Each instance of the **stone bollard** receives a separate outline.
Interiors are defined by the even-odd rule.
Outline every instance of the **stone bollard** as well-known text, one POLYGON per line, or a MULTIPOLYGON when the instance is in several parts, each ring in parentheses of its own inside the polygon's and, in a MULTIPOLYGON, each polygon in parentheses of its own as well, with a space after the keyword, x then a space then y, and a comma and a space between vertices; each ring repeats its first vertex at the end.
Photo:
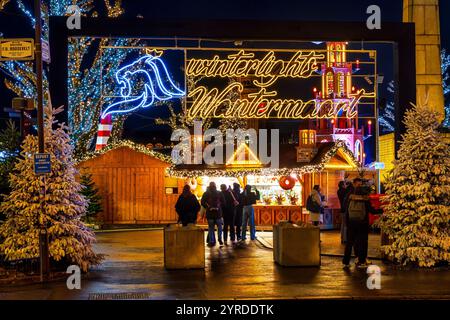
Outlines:
POLYGON ((273 247, 274 261, 283 266, 320 266, 321 262, 320 249, 320 228, 308 224, 297 225, 287 222, 280 222, 279 224, 273 226, 273 247))
POLYGON ((193 225, 188 225, 187 227, 183 227, 176 225, 172 225, 169 227, 164 228, 164 265, 166 269, 201 269, 205 268, 205 245, 203 228, 193 225))

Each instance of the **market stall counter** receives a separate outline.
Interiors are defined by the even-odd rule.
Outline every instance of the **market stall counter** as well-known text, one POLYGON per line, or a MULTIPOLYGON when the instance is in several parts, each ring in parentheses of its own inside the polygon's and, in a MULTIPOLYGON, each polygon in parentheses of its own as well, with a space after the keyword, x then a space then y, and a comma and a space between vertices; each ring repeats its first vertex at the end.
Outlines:
POLYGON ((255 215, 255 219, 256 225, 261 226, 272 226, 277 224, 281 221, 289 220, 295 223, 299 221, 305 222, 309 222, 309 215, 306 210, 303 210, 303 207, 299 205, 275 205, 257 204, 252 207, 254 207, 255 215))

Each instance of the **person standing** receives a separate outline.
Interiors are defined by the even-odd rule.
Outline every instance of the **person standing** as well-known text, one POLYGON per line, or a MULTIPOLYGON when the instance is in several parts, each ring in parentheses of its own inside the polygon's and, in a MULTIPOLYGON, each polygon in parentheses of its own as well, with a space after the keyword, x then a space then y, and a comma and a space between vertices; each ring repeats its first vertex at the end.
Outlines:
POLYGON ((352 250, 353 248, 356 258, 357 256, 357 267, 367 267, 368 238, 369 230, 369 213, 378 214, 381 212, 373 208, 370 202, 368 189, 358 184, 363 181, 354 181, 354 185, 356 185, 355 190, 348 198, 348 205, 346 214, 348 223, 347 234, 347 242, 345 248, 343 260, 344 269, 349 267, 352 250))
POLYGON ((223 234, 223 238, 225 245, 227 245, 228 237, 228 231, 230 234, 230 241, 234 242, 235 240, 234 220, 235 210, 234 196, 231 190, 223 183, 220 187, 224 200, 224 203, 222 203, 222 210, 224 223, 223 234))
POLYGON ((181 222, 183 226, 187 226, 189 224, 195 224, 197 219, 197 215, 200 209, 200 205, 195 195, 191 191, 190 185, 184 185, 182 194, 179 197, 176 203, 175 208, 178 215, 179 216, 178 220, 179 224, 181 222))
POLYGON ((222 210, 222 205, 225 201, 222 194, 218 191, 215 183, 212 181, 209 185, 209 189, 204 193, 201 200, 201 204, 206 210, 206 216, 208 223, 208 246, 216 246, 215 230, 215 226, 217 225, 218 231, 218 235, 217 239, 220 245, 223 245, 222 236, 223 219, 222 210))
POLYGON ((344 202, 347 191, 346 190, 346 186, 345 181, 340 181, 338 185, 338 189, 337 193, 340 205, 341 225, 341 244, 345 244, 346 240, 346 236, 347 222, 345 218, 344 202))
POLYGON ((233 186, 233 192, 234 198, 237 202, 235 208, 235 220, 234 222, 235 234, 238 242, 242 239, 241 229, 243 216, 243 212, 242 199, 241 191, 239 183, 234 183, 233 186))
POLYGON ((310 213, 310 217, 311 221, 314 226, 318 226, 319 224, 320 219, 320 215, 323 209, 321 190, 319 185, 314 185, 313 189, 307 201, 307 209, 310 213))
POLYGON ((242 236, 241 240, 244 241, 246 240, 247 224, 249 224, 250 228, 250 240, 256 240, 256 230, 254 212, 253 205, 257 203, 255 202, 260 199, 260 195, 259 191, 255 188, 255 192, 252 191, 252 186, 246 185, 243 192, 242 197, 243 210, 242 229, 242 236))

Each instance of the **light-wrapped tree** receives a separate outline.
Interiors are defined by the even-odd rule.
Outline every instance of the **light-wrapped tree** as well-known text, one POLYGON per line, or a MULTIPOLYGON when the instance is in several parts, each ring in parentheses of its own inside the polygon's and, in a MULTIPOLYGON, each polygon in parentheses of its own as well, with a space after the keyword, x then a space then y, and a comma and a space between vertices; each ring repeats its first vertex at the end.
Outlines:
POLYGON ((46 190, 43 213, 40 209, 41 198, 40 193, 44 185, 43 178, 35 175, 33 167, 33 154, 38 153, 38 140, 36 136, 28 135, 23 142, 21 156, 10 176, 11 193, 6 197, 0 208, 6 215, 6 221, 0 228, 0 236, 5 240, 0 246, 0 252, 4 253, 7 260, 13 260, 35 258, 39 256, 39 232, 41 226, 45 226, 48 232, 49 240, 49 253, 51 261, 62 261, 79 266, 82 270, 87 271, 90 265, 98 264, 103 256, 95 254, 92 248, 95 237, 92 231, 88 229, 80 219, 85 214, 88 204, 85 198, 80 193, 82 186, 75 179, 77 173, 72 155, 73 150, 68 133, 64 124, 55 124, 54 115, 62 111, 62 107, 54 110, 50 107, 46 107, 45 114, 45 151, 51 155, 51 173, 45 176, 45 184, 46 190), (57 126, 54 130, 53 125, 57 126))
POLYGON ((394 163, 394 167, 387 176, 384 212, 378 223, 390 240, 390 244, 381 247, 384 252, 398 262, 404 264, 410 263, 428 267, 444 262, 450 262, 450 149, 442 140, 437 131, 439 124, 437 114, 427 108, 426 105, 416 105, 405 114, 405 122, 407 129, 398 152, 398 159, 394 163))

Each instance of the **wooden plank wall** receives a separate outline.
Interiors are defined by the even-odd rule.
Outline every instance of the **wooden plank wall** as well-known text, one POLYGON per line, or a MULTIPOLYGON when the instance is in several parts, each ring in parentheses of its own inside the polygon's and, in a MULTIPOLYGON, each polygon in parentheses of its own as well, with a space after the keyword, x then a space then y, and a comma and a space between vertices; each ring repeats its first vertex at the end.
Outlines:
MULTIPOLYGON (((108 152, 102 155, 79 164, 78 168, 93 173, 93 179, 100 191, 103 198, 103 212, 100 217, 105 224, 158 224, 173 223, 177 221, 177 217, 174 207, 179 194, 169 195, 165 193, 164 176, 168 164, 154 158, 135 151, 126 147, 122 147, 108 152)), ((181 193, 182 184, 180 181, 178 189, 181 193)))

